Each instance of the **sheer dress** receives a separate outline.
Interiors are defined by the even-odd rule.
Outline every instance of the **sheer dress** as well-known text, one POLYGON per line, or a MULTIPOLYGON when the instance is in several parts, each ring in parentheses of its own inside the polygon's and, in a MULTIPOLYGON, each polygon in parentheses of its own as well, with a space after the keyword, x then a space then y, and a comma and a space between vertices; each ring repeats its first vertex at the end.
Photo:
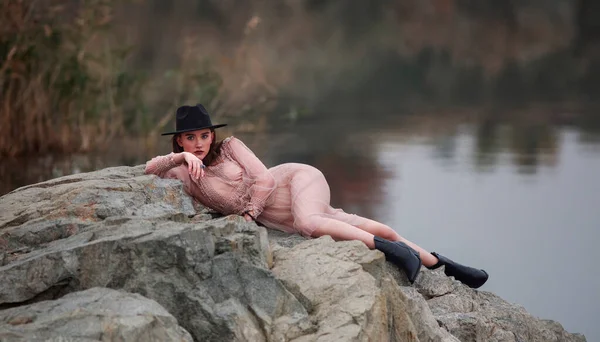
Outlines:
POLYGON ((164 178, 172 178, 182 180, 185 191, 204 205, 225 215, 235 214, 242 215, 246 212, 252 210, 256 220, 268 228, 277 229, 291 233, 298 233, 308 237, 320 226, 330 223, 334 220, 357 226, 362 224, 366 220, 356 215, 348 214, 340 209, 335 209, 330 206, 330 190, 324 175, 317 169, 309 165, 296 163, 286 163, 268 169, 241 140, 230 136, 223 141, 220 154, 213 164, 205 168, 205 175, 197 180, 190 177, 186 163, 179 165, 172 160, 174 153, 156 157, 147 162, 145 170, 146 174, 154 174, 164 178))

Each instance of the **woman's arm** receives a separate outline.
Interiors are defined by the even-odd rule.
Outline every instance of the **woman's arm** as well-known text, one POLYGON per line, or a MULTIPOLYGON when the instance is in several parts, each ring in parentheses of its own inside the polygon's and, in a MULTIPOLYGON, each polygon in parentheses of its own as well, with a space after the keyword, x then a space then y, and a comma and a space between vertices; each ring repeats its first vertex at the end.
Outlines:
POLYGON ((252 184, 250 187, 250 199, 246 206, 244 211, 254 219, 258 217, 263 211, 266 201, 276 187, 276 181, 266 167, 244 143, 238 139, 232 137, 228 142, 231 153, 231 157, 244 169, 244 181, 252 184))
POLYGON ((185 161, 188 166, 188 171, 191 177, 195 177, 196 179, 204 175, 204 173, 202 161, 192 154, 187 152, 180 153, 173 153, 163 156, 157 156, 146 163, 145 174, 154 174, 163 177, 166 172, 175 167, 180 165, 185 161))

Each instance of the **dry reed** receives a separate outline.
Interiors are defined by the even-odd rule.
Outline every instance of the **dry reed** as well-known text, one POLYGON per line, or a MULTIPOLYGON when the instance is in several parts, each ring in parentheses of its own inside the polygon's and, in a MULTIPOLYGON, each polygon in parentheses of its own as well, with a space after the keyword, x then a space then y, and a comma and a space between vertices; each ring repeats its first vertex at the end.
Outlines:
POLYGON ((123 130, 124 113, 135 97, 131 92, 136 90, 134 78, 125 72, 123 62, 126 56, 125 52, 112 49, 109 37, 105 33, 112 18, 113 0, 88 0, 77 2, 52 0, 40 1, 5 0, 0 2, 0 155, 12 156, 35 152, 40 153, 51 151, 67 152, 89 150, 108 141, 123 130))

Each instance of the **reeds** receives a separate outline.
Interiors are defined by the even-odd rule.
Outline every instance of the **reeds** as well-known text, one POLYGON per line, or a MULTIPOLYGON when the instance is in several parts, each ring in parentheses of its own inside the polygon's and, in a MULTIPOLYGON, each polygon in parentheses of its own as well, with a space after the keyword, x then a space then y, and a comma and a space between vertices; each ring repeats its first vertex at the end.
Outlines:
POLYGON ((136 77, 124 71, 124 61, 127 55, 126 50, 113 49, 106 29, 111 22, 113 0, 87 0, 75 2, 52 0, 2 0, 0 4, 0 155, 13 156, 33 152, 43 153, 50 151, 68 152, 92 149, 96 145, 105 143, 117 134, 121 133, 126 120, 124 113, 134 107, 137 97, 136 77))
POLYGON ((129 134, 133 137, 146 136, 155 137, 157 132, 171 122, 175 108, 183 103, 201 102, 207 104, 218 115, 240 112, 264 103, 265 99, 254 99, 248 92, 248 77, 241 68, 247 56, 237 56, 227 65, 214 64, 216 57, 203 53, 196 34, 188 34, 178 39, 178 63, 172 68, 153 73, 151 77, 142 76, 148 71, 129 62, 130 52, 135 52, 135 46, 125 47, 118 35, 124 33, 113 26, 113 13, 121 8, 122 0, 1 0, 0 5, 0 156, 14 156, 31 154, 83 152, 102 149, 115 140, 129 134), (229 98, 239 93, 247 94, 234 104, 229 98), (246 87, 241 87, 240 75, 244 75, 246 87))

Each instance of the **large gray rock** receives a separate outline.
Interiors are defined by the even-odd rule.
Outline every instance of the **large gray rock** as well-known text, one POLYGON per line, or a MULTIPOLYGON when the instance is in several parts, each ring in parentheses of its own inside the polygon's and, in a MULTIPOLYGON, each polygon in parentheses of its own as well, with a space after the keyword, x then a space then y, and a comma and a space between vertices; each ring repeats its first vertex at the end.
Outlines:
MULTIPOLYGON (((410 341, 414 340, 431 341, 459 341, 435 324, 429 324, 429 330, 417 329, 424 324, 413 319, 417 312, 412 313, 407 304, 408 300, 402 293, 399 286, 386 271, 385 259, 382 253, 367 249, 362 242, 356 241, 334 242, 329 236, 300 243, 289 249, 275 247, 273 272, 304 305, 317 323, 317 330, 302 340, 323 341, 410 341)), ((429 311, 429 322, 436 322, 429 311)))
MULTIPOLYGON (((490 293, 472 290, 436 271, 423 270, 414 286, 409 285, 404 274, 385 261, 381 252, 370 250, 358 241, 334 242, 330 237, 308 240, 298 236, 267 230, 238 216, 219 217, 194 201, 184 193, 180 182, 143 175, 143 166, 114 168, 60 178, 18 189, 0 198, 0 309, 2 314, 28 309, 27 305, 57 305, 70 298, 86 298, 88 289, 99 287, 135 293, 153 300, 173 316, 195 341, 353 341, 383 340, 408 341, 583 341, 583 336, 568 333, 557 323, 536 319, 519 307, 508 303, 490 293)), ((28 325, 27 330, 19 333, 45 334, 49 331, 41 325, 28 325)), ((126 326, 144 327, 144 323, 125 316, 118 319, 126 326)), ((73 324, 78 318, 65 319, 65 325, 81 327, 80 336, 87 334, 86 325, 73 324)), ((75 307, 87 310, 94 305, 83 299, 72 302, 75 307)), ((44 320, 56 319, 51 314, 44 320)))
POLYGON ((439 325, 464 342, 478 341, 495 342, 512 342, 525 341, 534 342, 551 341, 576 342, 585 341, 585 337, 580 334, 570 334, 557 322, 537 318, 526 312, 521 306, 512 304, 489 292, 471 289, 445 276, 441 267, 435 271, 426 271, 420 278, 415 289, 403 287, 403 292, 409 296, 422 301, 426 300, 428 305, 439 325))
POLYGON ((97 223, 88 227, 86 232, 49 244, 43 248, 21 256, 18 260, 0 268, 0 277, 5 280, 0 285, 0 303, 12 303, 25 301, 49 294, 53 296, 98 286, 121 289, 142 294, 157 301, 176 317, 180 322, 196 339, 219 340, 225 336, 233 338, 236 328, 232 328, 232 321, 239 319, 235 314, 251 314, 256 330, 267 331, 276 325, 276 319, 285 315, 298 316, 306 315, 303 307, 273 276, 266 267, 266 234, 264 229, 245 223, 242 218, 226 217, 211 222, 183 223, 164 221, 155 222, 136 219, 132 219, 115 226, 97 223), (237 301, 246 311, 229 312, 221 306, 229 306, 237 301), (220 312, 227 312, 226 319, 220 312))
POLYGON ((140 295, 103 288, 93 288, 83 291, 69 294, 57 300, 41 302, 0 311, 0 340, 8 342, 13 341, 47 341, 51 340, 68 341, 136 341, 142 342, 151 341, 192 341, 191 335, 177 324, 177 320, 159 304, 140 295))
POLYGON ((304 308, 267 269, 270 258, 266 230, 235 216, 211 220, 209 215, 196 212, 201 208, 182 192, 181 182, 141 174, 142 168, 112 168, 89 174, 73 176, 19 189, 1 198, 0 237, 4 240, 5 265, 0 267, 0 304, 13 305, 24 302, 56 298, 68 293, 95 287, 107 287, 139 293, 160 303, 198 340, 244 340, 257 336, 264 340, 274 334, 280 334, 278 327, 297 323, 307 316, 304 308), (79 225, 65 234, 59 229, 57 235, 49 222, 53 220, 71 220, 79 225), (38 202, 28 205, 28 201, 41 197, 41 193, 52 193, 45 203, 38 202), (97 208, 104 208, 103 215, 98 215, 97 208))
POLYGON ((4 263, 9 262, 20 254, 25 253, 42 245, 77 234, 91 224, 107 219, 118 219, 122 217, 142 217, 148 219, 168 219, 179 220, 197 214, 196 205, 190 197, 185 195, 179 181, 159 178, 155 176, 143 175, 142 165, 134 168, 126 167, 109 168, 94 172, 67 176, 19 188, 3 196, 0 203, 0 251, 11 252, 4 257, 4 263))

